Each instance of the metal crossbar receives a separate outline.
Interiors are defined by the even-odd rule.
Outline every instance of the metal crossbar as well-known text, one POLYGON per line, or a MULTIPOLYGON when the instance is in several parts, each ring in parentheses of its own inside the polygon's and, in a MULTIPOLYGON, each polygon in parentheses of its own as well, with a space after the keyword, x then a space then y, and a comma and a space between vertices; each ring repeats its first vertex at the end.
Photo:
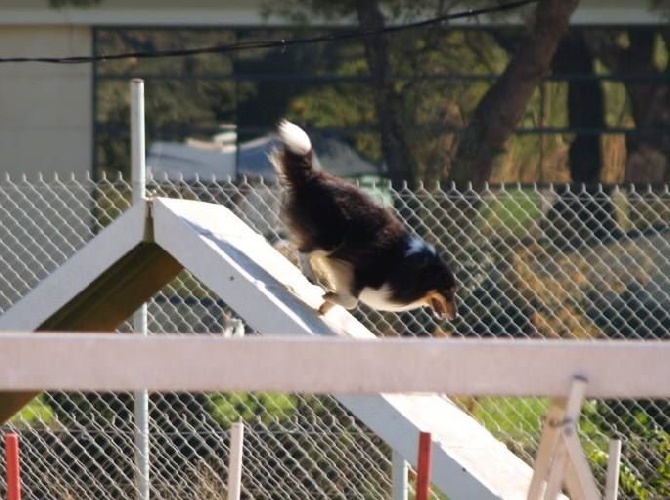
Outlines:
MULTIPOLYGON (((517 396, 564 397, 575 374, 590 382, 583 387, 578 402, 585 398, 661 398, 670 396, 670 362, 670 343, 586 341, 405 339, 359 339, 319 337, 267 336, 252 338, 220 338, 199 334, 185 336, 165 335, 146 337, 93 333, 56 333, 26 334, 7 332, 0 335, 0 390, 67 390, 125 391, 146 388, 152 391, 262 391, 317 394, 354 394, 432 392, 466 396, 517 396)), ((568 406, 562 409, 567 419, 575 420, 581 408, 568 406)))

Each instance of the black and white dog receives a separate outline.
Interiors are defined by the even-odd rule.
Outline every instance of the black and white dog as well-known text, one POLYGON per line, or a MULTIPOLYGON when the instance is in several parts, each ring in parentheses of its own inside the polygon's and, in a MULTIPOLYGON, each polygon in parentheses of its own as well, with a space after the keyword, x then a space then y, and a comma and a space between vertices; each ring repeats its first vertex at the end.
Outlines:
POLYGON ((360 189, 348 182, 314 167, 312 145, 309 136, 299 127, 287 121, 281 121, 278 130, 283 145, 271 154, 271 159, 286 190, 284 216, 292 237, 302 255, 324 271, 330 290, 324 294, 324 302, 320 309, 323 314, 335 303, 351 310, 360 301, 375 309, 386 311, 405 311, 425 306, 430 307, 437 319, 453 319, 458 315, 455 299, 456 282, 452 272, 433 246, 411 233, 397 217, 377 204, 360 189))

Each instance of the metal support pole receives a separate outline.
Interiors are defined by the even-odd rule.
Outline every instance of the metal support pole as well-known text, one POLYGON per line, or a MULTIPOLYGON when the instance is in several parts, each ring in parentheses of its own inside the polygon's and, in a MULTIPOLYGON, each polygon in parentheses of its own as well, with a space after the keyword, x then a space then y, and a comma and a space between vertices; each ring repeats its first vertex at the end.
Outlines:
POLYGON ((244 423, 240 421, 232 424, 231 430, 230 441, 229 467, 228 472, 228 485, 227 500, 239 500, 241 495, 242 462, 243 456, 244 428, 244 423))
POLYGON ((9 433, 5 435, 6 469, 7 500, 21 500, 22 496, 21 487, 21 475, 19 449, 19 436, 15 433, 9 433))
MULTIPOLYGON (((145 199, 146 189, 145 139, 144 94, 144 82, 140 79, 133 79, 131 83, 131 174, 133 205, 145 199)), ((135 391, 134 405, 135 429, 135 455, 136 473, 135 482, 138 500, 149 500, 150 496, 149 463, 149 405, 148 394, 147 390, 135 391)), ((136 334, 147 335, 147 307, 144 303, 133 315, 133 326, 136 334)))
POLYGON ((622 443, 621 439, 612 439, 609 443, 609 455, 606 480, 604 500, 616 500, 618 497, 618 491, 620 471, 620 467, 622 443))
POLYGON ((432 470, 432 438, 431 433, 422 431, 419 435, 419 445, 417 467, 416 492, 416 500, 428 500, 430 496, 430 489, 432 470))
POLYGON ((393 450, 392 453, 392 500, 408 500, 408 465, 406 461, 397 451, 393 450))
POLYGON ((572 499, 595 500, 600 497, 597 487, 578 437, 578 423, 584 397, 587 380, 581 376, 574 376, 568 398, 555 398, 544 425, 537 452, 532 479, 527 496, 528 500, 538 500, 542 497, 546 500, 552 500, 558 497, 563 485, 572 499), (542 491, 546 479, 546 490, 542 491))

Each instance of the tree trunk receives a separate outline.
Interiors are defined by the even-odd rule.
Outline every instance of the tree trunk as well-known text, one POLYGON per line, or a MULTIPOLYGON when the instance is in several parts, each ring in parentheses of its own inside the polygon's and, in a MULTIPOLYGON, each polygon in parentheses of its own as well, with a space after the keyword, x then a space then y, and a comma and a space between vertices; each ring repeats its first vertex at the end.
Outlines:
POLYGON ((620 69, 632 76, 657 78, 656 82, 643 83, 627 82, 626 87, 630 100, 633 117, 638 130, 626 135, 627 158, 625 180, 634 183, 660 183, 670 180, 670 169, 668 165, 668 156, 670 152, 670 141, 665 130, 670 124, 670 98, 667 84, 655 64, 654 58, 656 33, 653 29, 642 30, 636 29, 629 32, 630 45, 628 50, 630 61, 622 61, 624 66, 620 69))
POLYGON ((604 103, 603 89, 599 81, 582 77, 595 77, 594 58, 581 32, 576 32, 565 37, 557 50, 553 63, 553 71, 569 77, 575 77, 568 81, 568 119, 570 128, 576 129, 576 136, 569 149, 569 165, 572 182, 580 184, 596 184, 600 182, 603 163, 600 132, 605 126, 604 103))
POLYGON ((553 57, 560 41, 567 30, 570 18, 580 0, 540 0, 537 6, 534 19, 529 33, 519 46, 511 61, 499 79, 494 83, 478 105, 471 120, 463 132, 453 166, 448 176, 461 190, 471 183, 474 190, 481 190, 490 177, 495 159, 503 150, 505 142, 514 131, 524 112, 537 86, 549 73, 553 57))
MULTIPOLYGON (((600 134, 595 132, 605 127, 604 96, 601 84, 598 80, 574 78, 568 82, 568 110, 569 126, 577 131, 569 150, 569 166, 573 185, 562 186, 557 189, 559 198, 547 214, 545 222, 545 233, 558 248, 573 249, 585 244, 606 241, 619 234, 614 205, 607 190, 600 187, 601 173, 603 164, 600 134)), ((594 59, 582 33, 576 32, 566 37, 558 48, 553 63, 553 68, 556 73, 574 77, 595 76, 594 59)))
MULTIPOLYGON (((413 181, 416 170, 403 123, 403 106, 401 93, 395 90, 392 78, 389 59, 388 40, 382 33, 363 37, 366 59, 369 67, 371 83, 373 87, 375 109, 377 114, 381 138, 382 153, 388 169, 388 175, 394 186, 399 186, 404 181, 413 181)), ((357 0, 356 7, 359 26, 362 32, 381 30, 384 26, 384 18, 380 8, 379 0, 357 0)))
MULTIPOLYGON (((670 139, 666 131, 670 124, 670 93, 662 71, 657 68, 655 58, 656 37, 659 33, 653 28, 631 28, 626 31, 629 43, 625 46, 620 45, 618 37, 621 33, 597 30, 589 33, 588 42, 595 55, 603 60, 613 73, 626 75, 631 78, 624 83, 630 102, 632 115, 637 129, 626 135, 627 158, 625 178, 626 182, 643 183, 661 183, 670 181, 670 167, 668 160, 670 153, 670 139)), ((666 29, 659 32, 667 44, 670 40, 670 32, 666 29)))

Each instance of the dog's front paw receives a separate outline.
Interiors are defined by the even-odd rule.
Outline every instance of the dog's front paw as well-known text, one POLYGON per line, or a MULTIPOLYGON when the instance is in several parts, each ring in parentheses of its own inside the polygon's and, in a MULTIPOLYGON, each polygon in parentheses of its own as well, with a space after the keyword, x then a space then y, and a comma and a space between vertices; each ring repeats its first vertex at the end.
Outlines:
POLYGON ((357 305, 358 301, 357 298, 349 294, 341 294, 333 291, 325 292, 322 297, 324 301, 319 308, 319 314, 325 314, 336 305, 339 305, 347 309, 354 309, 357 305))
POLYGON ((328 300, 324 300, 324 302, 319 306, 318 310, 318 314, 320 315, 324 315, 328 312, 336 305, 335 303, 328 300))

